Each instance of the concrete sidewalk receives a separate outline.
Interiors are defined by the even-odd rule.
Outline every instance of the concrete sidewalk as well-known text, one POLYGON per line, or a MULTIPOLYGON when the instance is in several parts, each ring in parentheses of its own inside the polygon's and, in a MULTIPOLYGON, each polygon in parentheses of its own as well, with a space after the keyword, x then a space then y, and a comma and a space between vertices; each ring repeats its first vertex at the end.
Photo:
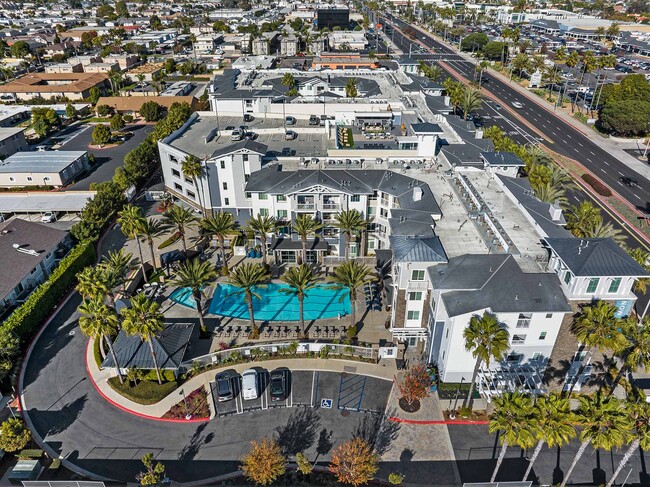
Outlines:
MULTIPOLYGON (((182 400, 181 390, 188 394, 203 385, 208 393, 208 401, 211 413, 210 418, 214 417, 215 411, 210 385, 219 369, 209 370, 191 378, 162 400, 152 405, 142 405, 134 402, 117 393, 108 383, 108 379, 112 376, 109 370, 98 368, 93 355, 93 342, 91 339, 86 351, 86 360, 89 375, 99 393, 108 401, 117 407, 131 413, 153 419, 161 418, 173 406, 182 400)), ((247 369, 257 367, 268 369, 284 367, 294 371, 315 370, 341 373, 345 372, 368 376, 391 381, 397 372, 395 360, 382 360, 377 364, 337 359, 316 359, 298 358, 296 359, 281 359, 256 362, 248 362, 235 365, 224 365, 223 369, 233 370, 240 374, 247 369), (351 368, 356 369, 352 373, 351 368)))

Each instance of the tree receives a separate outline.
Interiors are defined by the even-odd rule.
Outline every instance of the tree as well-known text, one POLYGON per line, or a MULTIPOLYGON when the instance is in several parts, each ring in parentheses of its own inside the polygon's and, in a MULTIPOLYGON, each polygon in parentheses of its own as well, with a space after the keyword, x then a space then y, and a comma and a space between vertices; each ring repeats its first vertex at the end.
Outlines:
POLYGON ((227 23, 222 20, 218 20, 213 23, 213 31, 219 33, 228 33, 230 32, 230 28, 227 23))
POLYGON ((496 315, 486 312, 481 316, 475 315, 470 318, 469 326, 464 331, 465 348, 472 353, 476 360, 470 385, 470 389, 465 404, 470 400, 470 408, 473 401, 472 395, 481 364, 485 363, 488 368, 491 361, 499 361, 503 359, 506 353, 510 348, 508 331, 502 328, 496 315))
POLYGON ((620 27, 618 23, 612 23, 607 29, 606 34, 607 32, 607 37, 611 39, 618 36, 620 32, 620 27))
POLYGON ((517 71, 520 77, 525 70, 529 69, 530 65, 530 60, 528 54, 521 53, 516 55, 512 61, 511 70, 511 74, 510 79, 512 79, 512 75, 513 71, 517 71))
POLYGON ((146 341, 150 349, 159 384, 162 384, 162 379, 156 355, 153 344, 153 339, 155 335, 164 329, 164 316, 160 311, 160 305, 154 301, 150 301, 144 293, 139 293, 131 298, 131 308, 122 308, 121 312, 123 319, 122 325, 124 330, 128 335, 139 336, 142 341, 146 341))
POLYGON ((621 378, 629 371, 634 371, 641 368, 647 373, 650 369, 650 316, 647 316, 639 323, 636 316, 629 316, 626 320, 622 320, 621 330, 626 342, 625 346, 618 350, 616 354, 622 361, 622 364, 610 390, 610 394, 613 394, 621 378))
POLYGON ((155 272, 157 269, 156 258, 154 248, 154 239, 160 236, 167 231, 167 227, 161 220, 152 218, 145 218, 141 220, 139 230, 141 235, 144 236, 147 241, 150 251, 153 270, 155 272))
POLYGON ((273 232, 276 228, 278 221, 272 216, 258 214, 257 216, 251 218, 248 222, 248 226, 250 230, 257 234, 259 234, 261 245, 263 264, 266 268, 267 264, 267 235, 273 232))
POLYGON ((212 216, 208 216, 201 221, 201 227, 205 233, 216 237, 218 241, 221 253, 223 270, 224 274, 228 272, 228 264, 225 249, 225 238, 232 236, 236 228, 236 221, 233 214, 221 211, 219 211, 212 216))
POLYGON ((65 114, 68 119, 75 119, 78 113, 74 106, 70 103, 68 103, 65 110, 65 114))
POLYGON ((150 28, 154 30, 161 30, 163 29, 163 25, 159 17, 155 15, 152 15, 149 19, 150 28))
POLYGON ((446 93, 448 97, 449 95, 451 105, 453 106, 455 112, 462 102, 463 96, 465 92, 464 84, 463 86, 462 83, 455 81, 451 78, 447 78, 442 83, 446 93))
POLYGON ((112 136, 111 131, 109 127, 103 124, 97 124, 93 130, 92 135, 93 142, 101 147, 101 146, 106 144, 110 142, 112 136))
POLYGON ((139 473, 136 477, 141 486, 155 486, 160 485, 165 476, 165 466, 160 462, 154 463, 154 457, 152 453, 147 453, 142 458, 142 462, 147 471, 139 473))
POLYGON ((356 318, 356 311, 357 293, 358 289, 365 284, 374 280, 373 271, 367 266, 361 264, 356 261, 346 261, 334 268, 333 273, 330 277, 330 280, 335 283, 332 289, 347 289, 349 294, 351 309, 350 326, 355 327, 357 323, 356 318))
POLYGON ((613 101, 606 103, 600 113, 599 124, 606 130, 618 135, 627 136, 640 136, 644 135, 650 131, 650 101, 630 100, 623 100, 621 101, 613 101))
POLYGON ((590 235, 592 230, 600 220, 602 221, 600 210, 594 206, 590 201, 583 201, 577 206, 571 206, 566 216, 567 224, 567 228, 571 231, 573 235, 579 238, 588 238, 590 235))
POLYGON ((502 446, 490 482, 494 483, 498 472, 506 453, 508 446, 519 446, 523 449, 527 449, 535 445, 535 436, 533 428, 535 421, 533 414, 533 403, 530 396, 519 392, 508 392, 494 398, 494 412, 490 415, 488 428, 490 433, 500 432, 499 439, 502 446))
POLYGON ((307 263, 307 240, 310 235, 315 235, 322 228, 322 224, 314 219, 311 215, 304 213, 299 213, 296 217, 293 225, 293 229, 300 237, 302 244, 302 263, 307 263))
POLYGON ((488 36, 484 33, 480 32, 476 32, 467 35, 463 39, 460 46, 462 51, 478 51, 489 42, 488 36))
POLYGON ((184 255, 187 255, 186 231, 191 227, 195 225, 197 221, 196 217, 190 209, 179 205, 173 205, 164 215, 164 222, 175 229, 180 235, 183 247, 184 255))
POLYGON ((650 405, 646 402, 640 402, 634 403, 630 402, 625 406, 633 422, 634 428, 633 440, 606 486, 611 487, 622 470, 628 463, 632 456, 640 446, 646 452, 650 446, 650 405))
POLYGON ((484 57, 489 60, 494 61, 502 60, 507 59, 508 55, 508 48, 506 43, 494 41, 490 41, 482 48, 481 52, 484 57))
POLYGON ((142 229, 145 219, 141 208, 133 205, 127 205, 119 212, 117 221, 120 225, 122 233, 127 237, 134 239, 137 245, 140 261, 141 268, 145 282, 148 282, 146 273, 140 240, 140 236, 142 233, 142 229))
POLYGON ((20 40, 12 44, 10 48, 10 53, 13 58, 24 58, 31 54, 31 50, 28 43, 25 41, 20 40))
POLYGON ((110 305, 114 307, 115 299, 114 290, 122 287, 127 281, 129 272, 136 267, 135 262, 133 258, 133 254, 126 252, 123 248, 117 251, 109 250, 97 267, 103 272, 106 290, 106 294, 109 299, 110 305))
POLYGON ((95 340, 105 341, 108 346, 116 368, 120 382, 124 382, 120 367, 113 347, 112 336, 118 333, 119 325, 119 319, 115 309, 106 305, 103 299, 94 298, 96 299, 85 299, 77 309, 80 314, 79 323, 80 329, 83 334, 95 340))
POLYGON ((90 87, 88 100, 91 104, 95 105, 101 96, 101 90, 96 86, 90 87))
POLYGON ((127 153, 124 157, 124 169, 131 184, 136 186, 145 181, 148 176, 158 167, 158 152, 155 143, 151 139, 147 138, 135 148, 127 153))
POLYGON ((155 101, 147 101, 141 105, 139 113, 147 122, 151 122, 158 121, 162 117, 163 111, 163 107, 155 101))
POLYGON ((579 397, 579 406, 575 414, 576 419, 581 429, 579 436, 581 443, 572 463, 561 483, 561 487, 565 487, 576 465, 590 443, 595 450, 602 449, 609 451, 619 448, 630 439, 633 424, 622 402, 613 396, 603 398, 598 392, 594 397, 583 395, 579 397))
POLYGON ((252 329, 251 335, 254 337, 259 336, 259 330, 256 325, 254 317, 253 298, 261 299, 259 295, 255 292, 255 288, 263 286, 271 278, 265 267, 260 264, 255 264, 248 262, 240 265, 230 272, 230 278, 229 283, 234 286, 240 288, 239 294, 243 292, 248 309, 250 322, 252 329))
POLYGON ((358 96, 357 84, 357 80, 354 78, 350 78, 346 83, 345 89, 346 97, 350 98, 354 98, 358 96))
POLYGON ((204 216, 205 210, 202 199, 203 187, 203 182, 202 178, 204 170, 201 162, 195 155, 187 155, 181 163, 181 169, 185 177, 190 178, 192 181, 197 191, 199 203, 201 208, 201 212, 204 216), (197 184, 200 179, 201 183, 201 187, 199 191, 199 185, 197 184))
POLYGON ((281 84, 290 88, 294 88, 296 85, 296 81, 294 77, 291 73, 285 73, 282 78, 281 80, 281 84))
POLYGON ((551 448, 560 448, 566 444, 577 435, 573 422, 573 415, 571 410, 570 399, 558 393, 551 393, 547 396, 539 396, 534 403, 532 415, 535 419, 534 431, 538 442, 530 460, 522 481, 526 481, 539 454, 544 444, 551 448))
POLYGON ((329 467, 330 472, 335 475, 339 482, 352 485, 356 487, 371 481, 378 469, 378 457, 372 450, 369 444, 362 438, 357 437, 341 444, 332 454, 332 458, 329 467))
POLYGON ((620 324, 621 320, 615 317, 617 309, 613 304, 600 300, 592 304, 584 305, 572 324, 571 330, 575 335, 579 342, 589 349, 592 354, 597 350, 601 352, 608 350, 618 353, 625 348, 627 342, 625 337, 620 328, 620 324))
POLYGON ((101 117, 106 117, 112 114, 113 113, 113 109, 111 106, 104 104, 100 105, 99 104, 96 108, 97 115, 101 117))
POLYGON ((304 299, 307 295, 307 292, 317 286, 318 279, 311 267, 304 263, 296 267, 292 267, 286 270, 280 279, 287 284, 290 288, 281 288, 280 291, 284 293, 296 295, 299 302, 299 316, 301 331, 301 335, 305 336, 304 309, 304 299))
POLYGON ((171 283, 176 286, 190 289, 194 299, 202 333, 207 333, 207 327, 205 324, 203 314, 203 291, 206 286, 218 277, 217 273, 212 263, 195 258, 195 259, 181 263, 176 273, 176 277, 171 283))
POLYGON ((335 215, 335 226, 343 233, 345 240, 345 257, 350 258, 350 244, 352 235, 356 235, 363 231, 366 227, 366 222, 361 213, 355 209, 348 209, 340 212, 335 215))
POLYGON ((124 0, 117 0, 115 3, 115 14, 119 17, 125 17, 123 18, 129 17, 129 14, 126 3, 124 0))
POLYGON ((9 418, 0 425, 0 449, 9 452, 21 451, 27 446, 31 439, 31 433, 22 420, 15 418, 9 418))
POLYGON ((121 114, 117 113, 116 114, 112 116, 110 122, 110 126, 111 130, 116 131, 118 131, 124 128, 125 124, 124 120, 121 114))
MULTIPOLYGON (((627 251, 634 260, 647 271, 650 272, 650 253, 639 247, 632 249, 627 249, 627 251)), ((637 279, 634 284, 634 291, 638 293, 645 294, 647 290, 648 282, 650 282, 650 279, 646 278, 641 279, 637 279)))
POLYGON ((12 358, 13 359, 19 355, 20 349, 20 340, 16 334, 8 327, 0 327, 0 380, 5 379, 10 373, 14 365, 12 358))
POLYGON ((466 121, 471 112, 479 109, 482 105, 482 96, 480 92, 473 89, 470 88, 466 89, 462 98, 461 107, 463 111, 463 117, 466 121))
POLYGON ((401 380, 394 376, 394 382, 400 393, 402 399, 404 399, 409 406, 416 402, 428 396, 431 385, 431 379, 425 365, 423 364, 417 364, 410 367, 401 380))
POLYGON ((250 480, 259 485, 267 485, 272 483, 286 472, 286 460, 276 439, 265 437, 260 441, 252 441, 251 446, 247 454, 241 460, 242 464, 241 469, 245 477, 250 480))

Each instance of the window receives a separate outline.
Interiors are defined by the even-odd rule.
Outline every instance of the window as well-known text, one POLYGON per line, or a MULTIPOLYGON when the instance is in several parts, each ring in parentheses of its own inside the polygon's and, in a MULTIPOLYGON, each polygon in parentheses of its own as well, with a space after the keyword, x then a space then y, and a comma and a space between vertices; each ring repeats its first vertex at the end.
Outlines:
POLYGON ((386 218, 388 217, 388 210, 384 208, 380 208, 380 213, 381 217, 386 218))
POLYGON ((621 282, 621 278, 615 278, 611 280, 608 293, 617 293, 621 282))
POLYGON ((229 203, 229 198, 224 198, 224 206, 229 206, 230 202, 229 203))
POLYGON ((259 215, 262 216, 268 216, 269 212, 268 213, 268 209, 265 208, 261 208, 259 211, 259 215))
POLYGON ((44 181, 48 181, 48 183, 51 179, 51 178, 46 176, 45 178, 44 176, 44 181))
POLYGON ((223 160, 221 161, 220 162, 220 167, 221 169, 225 169, 225 161, 223 160))
POLYGON ((425 271, 423 270, 413 270, 411 280, 414 281, 423 281, 424 279, 425 271))
POLYGON ((266 200, 268 199, 268 195, 265 193, 259 193, 258 195, 258 199, 261 200, 266 200))
POLYGON ((185 177, 185 182, 192 185, 194 184, 192 179, 190 178, 185 177))
POLYGON ((195 199, 196 196, 195 193, 189 190, 186 190, 187 195, 191 198, 195 199))
POLYGON ((227 190, 228 189, 228 185, 227 182, 223 182, 222 185, 223 190, 227 190))
POLYGON ((286 196, 282 195, 277 195, 276 197, 276 201, 280 202, 285 201, 287 200, 286 196))
POLYGON ((29 182, 33 181, 33 178, 31 176, 27 176, 27 181, 31 181, 29 182))
POLYGON ((518 320, 516 326, 518 328, 527 328, 530 326, 530 322, 532 317, 532 313, 520 313, 518 317, 518 320))
POLYGON ((589 283, 587 289, 587 293, 594 293, 596 290, 598 286, 599 282, 599 278, 593 278, 589 280, 589 283))
POLYGON ((546 336, 547 336, 547 332, 540 332, 539 339, 540 340, 545 340, 546 336))
POLYGON ((245 182, 249 182, 248 181, 250 177, 250 174, 246 174, 243 176, 245 176, 244 178, 245 182))
POLYGON ((183 189, 181 185, 177 183, 174 183, 174 186, 175 190, 182 191, 182 189, 183 189))
POLYGON ((539 352, 534 352, 531 358, 531 360, 536 361, 536 360, 540 360, 542 358, 542 354, 539 352))
POLYGON ((247 154, 243 154, 242 157, 243 158, 243 162, 248 162, 249 158, 249 155, 247 154))
POLYGON ((360 202, 360 195, 352 195, 351 198, 351 202, 360 202))
POLYGON ((565 272, 564 281, 567 285, 570 284, 572 277, 570 271, 565 272))
POLYGON ((412 301, 420 301, 422 298, 422 292, 409 292, 409 300, 412 301))
POLYGON ((526 336, 528 335, 515 334, 514 336, 513 334, 512 344, 524 344, 526 339, 526 336))
POLYGON ((252 195, 250 192, 246 192, 245 194, 245 198, 247 199, 251 199, 252 195))
POLYGON ((172 175, 176 177, 180 178, 180 172, 178 170, 174 169, 172 169, 172 175))
POLYGON ((15 181, 15 177, 11 176, 10 175, 9 179, 12 183, 13 182, 15 181))
POLYGON ((277 213, 277 219, 280 220, 286 220, 288 215, 288 211, 286 210, 278 210, 277 213))
POLYGON ((547 313, 545 317, 548 319, 553 317, 553 313, 547 313))
POLYGON ((408 311, 407 314, 407 320, 418 320, 420 316, 420 311, 408 311))

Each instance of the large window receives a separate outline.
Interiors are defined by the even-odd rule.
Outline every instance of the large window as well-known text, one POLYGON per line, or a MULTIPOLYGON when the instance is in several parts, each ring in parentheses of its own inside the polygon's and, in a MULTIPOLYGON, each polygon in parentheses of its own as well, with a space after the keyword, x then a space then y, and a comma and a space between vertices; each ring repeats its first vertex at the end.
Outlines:
POLYGON ((423 270, 413 270, 412 273, 411 280, 414 281, 423 281, 425 277, 425 271, 423 270))
POLYGON ((589 280, 589 283, 587 289, 587 293, 594 293, 596 290, 598 286, 599 282, 599 278, 593 278, 589 280))
POLYGON ((264 208, 261 208, 259 211, 259 215, 262 216, 268 216, 269 212, 268 209, 264 208))
POLYGON ((360 195, 352 195, 351 198, 351 202, 360 202, 360 195))
POLYGON ((619 289, 621 281, 621 278, 615 278, 611 280, 608 293, 617 293, 619 289))
POLYGON ((288 215, 288 211, 286 210, 277 210, 277 219, 282 221, 286 219, 288 215))
POLYGON ((530 313, 520 313, 518 317, 517 323, 516 326, 518 328, 529 328, 532 316, 532 314, 530 313))
POLYGON ((567 285, 570 284, 572 278, 571 273, 570 271, 565 272, 564 281, 567 285))
POLYGON ((545 332, 540 332, 539 339, 540 340, 545 340, 546 336, 547 336, 547 332, 543 331, 545 332))
POLYGON ((514 334, 512 340, 512 344, 524 344, 526 339, 526 335, 522 334, 514 334))
POLYGON ((276 201, 280 202, 282 201, 286 201, 286 196, 282 195, 277 195, 276 197, 276 201))
POLYGON ((418 292, 409 292, 409 300, 412 301, 418 301, 422 300, 422 292, 418 292))
POLYGON ((258 199, 261 200, 266 200, 268 199, 268 195, 265 193, 259 193, 258 195, 258 199))
POLYGON ((407 314, 407 320, 419 320, 420 316, 420 311, 408 311, 407 314))

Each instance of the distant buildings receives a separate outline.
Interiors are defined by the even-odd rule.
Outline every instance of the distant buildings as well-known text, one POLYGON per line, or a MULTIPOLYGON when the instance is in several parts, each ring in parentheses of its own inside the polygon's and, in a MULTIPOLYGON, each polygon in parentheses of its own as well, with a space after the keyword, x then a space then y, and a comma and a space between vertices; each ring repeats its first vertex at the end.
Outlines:
POLYGON ((92 74, 84 73, 31 73, 0 86, 0 93, 9 96, 15 101, 28 101, 35 98, 54 99, 63 97, 72 100, 82 100, 89 97, 91 88, 96 87, 102 91, 108 87, 108 75, 101 73, 92 74))
POLYGON ((342 29, 348 29, 350 25, 349 9, 337 8, 319 8, 317 11, 316 20, 318 29, 326 28, 331 30, 335 27, 338 27, 342 29))

